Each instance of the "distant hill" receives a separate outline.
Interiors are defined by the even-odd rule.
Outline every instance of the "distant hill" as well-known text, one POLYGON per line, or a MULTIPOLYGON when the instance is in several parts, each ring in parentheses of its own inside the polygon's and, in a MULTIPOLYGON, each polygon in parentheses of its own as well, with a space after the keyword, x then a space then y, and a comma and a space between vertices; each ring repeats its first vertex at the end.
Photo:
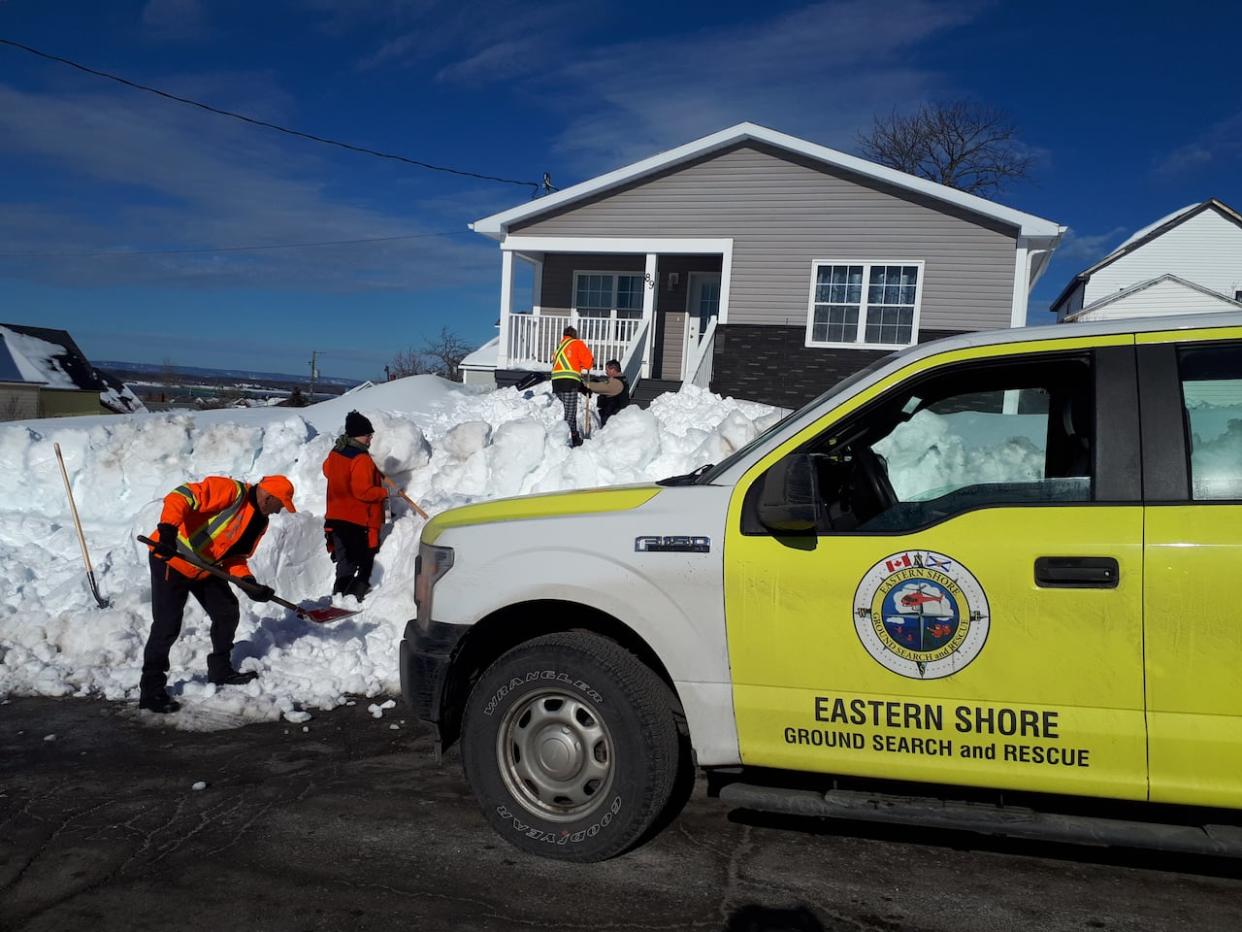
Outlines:
MULTIPOLYGON (((105 360, 95 360, 93 364, 98 368, 127 373, 139 373, 157 375, 168 370, 179 376, 198 378, 244 382, 272 382, 305 383, 307 379, 306 372, 299 375, 241 370, 228 370, 186 366, 166 366, 158 364, 105 360)), ((321 375, 316 379, 317 385, 334 385, 348 388, 362 384, 362 380, 342 378, 321 375)))

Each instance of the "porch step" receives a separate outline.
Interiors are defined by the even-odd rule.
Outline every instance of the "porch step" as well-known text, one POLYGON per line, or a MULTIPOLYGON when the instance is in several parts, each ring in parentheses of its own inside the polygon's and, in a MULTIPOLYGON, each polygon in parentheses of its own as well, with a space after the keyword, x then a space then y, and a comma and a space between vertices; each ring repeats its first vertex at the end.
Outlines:
POLYGON ((641 408, 647 408, 655 398, 667 392, 677 392, 682 386, 682 380, 642 379, 631 396, 631 402, 641 408))

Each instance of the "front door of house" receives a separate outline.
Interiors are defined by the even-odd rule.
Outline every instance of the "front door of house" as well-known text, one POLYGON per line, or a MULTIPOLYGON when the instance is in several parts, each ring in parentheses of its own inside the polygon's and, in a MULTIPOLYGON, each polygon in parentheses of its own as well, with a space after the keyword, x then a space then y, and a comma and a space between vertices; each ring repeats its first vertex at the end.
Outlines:
POLYGON ((684 378, 691 378, 694 374, 687 369, 694 357, 702 336, 706 331, 711 321, 717 317, 719 310, 721 283, 721 273, 709 273, 691 272, 688 279, 687 303, 686 346, 682 370, 684 378))

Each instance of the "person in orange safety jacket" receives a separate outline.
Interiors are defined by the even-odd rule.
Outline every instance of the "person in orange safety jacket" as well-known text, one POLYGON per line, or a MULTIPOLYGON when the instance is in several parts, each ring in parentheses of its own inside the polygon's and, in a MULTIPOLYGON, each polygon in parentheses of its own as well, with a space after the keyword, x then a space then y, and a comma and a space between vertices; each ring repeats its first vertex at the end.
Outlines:
POLYGON ((345 430, 323 464, 323 473, 327 480, 327 504, 324 527, 327 549, 336 565, 336 575, 333 594, 351 595, 361 601, 370 590, 370 578, 379 545, 379 533, 385 518, 384 503, 389 494, 370 452, 374 431, 370 420, 355 410, 346 416, 345 430))
POLYGON ((175 712, 179 705, 166 691, 170 649, 180 633, 187 598, 192 594, 210 617, 212 650, 207 659, 209 682, 218 685, 241 685, 255 679, 256 672, 239 673, 232 665, 231 656, 240 613, 238 601, 229 583, 180 558, 177 553, 192 554, 243 582, 249 599, 264 603, 273 597, 273 589, 256 581, 247 563, 267 529, 269 516, 285 509, 294 511, 292 483, 284 476, 266 476, 253 485, 231 478, 211 476, 197 482, 183 484, 165 496, 157 530, 151 535, 157 542, 150 554, 153 623, 144 652, 139 707, 157 713, 175 712))
POLYGON ((553 356, 551 372, 552 390, 560 400, 564 409, 564 418, 569 427, 572 447, 581 446, 582 441, 577 422, 578 396, 582 393, 584 377, 588 374, 594 363, 593 355, 587 344, 578 338, 576 328, 568 325, 563 332, 563 338, 553 356))

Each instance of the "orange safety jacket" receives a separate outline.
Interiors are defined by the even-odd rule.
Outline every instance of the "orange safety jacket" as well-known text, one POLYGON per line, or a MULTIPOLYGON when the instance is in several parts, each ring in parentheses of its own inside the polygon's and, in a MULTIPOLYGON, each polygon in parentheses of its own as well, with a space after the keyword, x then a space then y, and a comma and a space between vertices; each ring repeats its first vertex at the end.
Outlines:
POLYGON ((325 530, 329 529, 333 519, 367 527, 368 531, 368 546, 376 549, 379 545, 379 531, 384 521, 384 502, 388 495, 379 471, 368 451, 359 445, 339 441, 323 463, 322 471, 328 481, 325 530))
MULTIPOLYGON (((231 478, 210 476, 200 482, 183 484, 165 496, 160 522, 177 526, 179 549, 192 551, 203 561, 214 565, 239 578, 253 575, 247 563, 266 529, 257 535, 249 553, 233 555, 223 562, 222 558, 239 539, 258 512, 249 495, 251 485, 231 478)), ((168 560, 171 567, 191 579, 205 578, 208 573, 179 558, 168 560)), ((158 529, 149 536, 158 539, 158 529)))
POLYGON ((591 370, 594 363, 593 356, 587 344, 580 339, 566 336, 562 340, 555 351, 552 363, 551 376, 552 380, 572 378, 578 382, 582 381, 581 370, 591 370))

